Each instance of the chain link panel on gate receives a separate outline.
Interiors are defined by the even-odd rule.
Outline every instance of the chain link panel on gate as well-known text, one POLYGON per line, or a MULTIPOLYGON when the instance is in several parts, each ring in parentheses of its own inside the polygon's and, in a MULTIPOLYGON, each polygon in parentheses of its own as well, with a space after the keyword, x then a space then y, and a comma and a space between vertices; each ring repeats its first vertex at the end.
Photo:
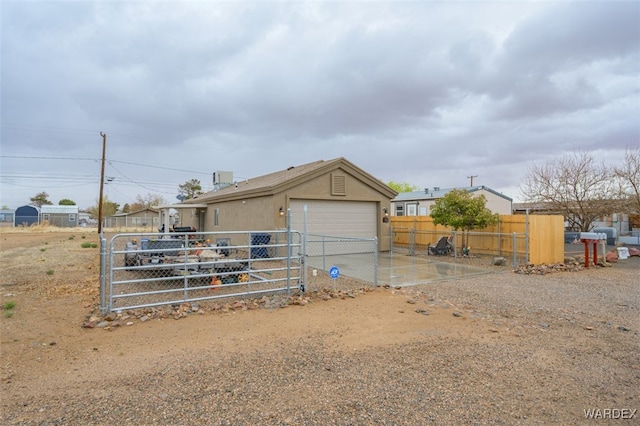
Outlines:
POLYGON ((242 296, 291 291, 303 286, 303 250, 301 233, 284 230, 264 232, 206 232, 136 233, 118 234, 110 240, 108 251, 108 276, 103 299, 107 305, 105 310, 114 311, 164 305, 169 305, 242 296))

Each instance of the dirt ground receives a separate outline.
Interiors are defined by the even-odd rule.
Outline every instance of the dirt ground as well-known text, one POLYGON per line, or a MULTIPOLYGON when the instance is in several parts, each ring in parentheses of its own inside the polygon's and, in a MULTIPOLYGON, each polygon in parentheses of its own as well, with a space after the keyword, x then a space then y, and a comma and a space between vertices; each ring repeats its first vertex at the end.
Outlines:
MULTIPOLYGON (((113 383, 138 373, 142 365, 160 365, 186 351, 191 354, 206 352, 212 357, 236 356, 321 336, 326 345, 341 353, 411 344, 418 335, 449 336, 457 342, 484 342, 496 337, 496 329, 480 325, 478 320, 452 321, 451 309, 430 309, 428 324, 422 315, 416 315, 405 291, 397 289, 372 289, 353 298, 316 300, 304 306, 291 306, 281 309, 232 310, 191 315, 179 320, 168 319, 134 323, 109 331, 80 327, 86 317, 94 312, 98 300, 99 260, 98 237, 95 231, 45 232, 0 232, 0 305, 1 357, 0 376, 3 416, 11 424, 40 424, 42 416, 16 415, 19 406, 28 412, 43 394, 55 393, 55 389, 76 389, 80 392, 97 393, 96 384, 113 383)), ((523 341, 518 332, 500 334, 502 345, 519 345, 523 341)), ((638 312, 629 321, 637 329, 638 312)), ((636 398, 631 404, 640 407, 636 398)), ((637 269, 637 263, 626 266, 637 269)), ((123 421, 123 424, 144 423, 123 421)))

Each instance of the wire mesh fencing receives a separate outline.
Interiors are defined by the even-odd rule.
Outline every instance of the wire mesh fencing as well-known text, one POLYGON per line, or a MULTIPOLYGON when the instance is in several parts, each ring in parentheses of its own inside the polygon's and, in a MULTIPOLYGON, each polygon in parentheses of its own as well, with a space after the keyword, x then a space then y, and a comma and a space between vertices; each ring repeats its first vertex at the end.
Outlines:
POLYGON ((486 256, 487 257, 502 257, 514 267, 528 262, 529 254, 528 238, 526 233, 502 233, 480 232, 446 231, 421 231, 410 228, 398 227, 392 229, 392 253, 405 254, 412 256, 436 256, 457 258, 486 256))
POLYGON ((334 286, 348 287, 352 285, 358 285, 357 281, 362 281, 376 285, 378 280, 378 238, 354 238, 307 234, 305 240, 305 255, 306 265, 312 272, 312 277, 318 270, 330 275, 334 286), (349 282, 349 278, 355 281, 355 283, 349 282))

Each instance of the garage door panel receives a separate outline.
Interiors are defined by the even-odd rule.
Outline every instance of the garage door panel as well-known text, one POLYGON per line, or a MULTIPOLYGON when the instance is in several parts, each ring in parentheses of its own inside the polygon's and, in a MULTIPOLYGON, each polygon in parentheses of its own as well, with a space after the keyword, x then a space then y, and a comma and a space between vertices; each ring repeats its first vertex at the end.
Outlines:
MULTIPOLYGON (((307 234, 345 238, 375 238, 377 233, 376 222, 376 202, 336 201, 295 200, 290 201, 292 229, 304 232, 304 206, 307 205, 307 234)), ((307 254, 311 256, 322 254, 329 254, 352 253, 362 249, 363 245, 354 242, 344 241, 321 244, 310 242, 318 238, 310 238, 307 254)))

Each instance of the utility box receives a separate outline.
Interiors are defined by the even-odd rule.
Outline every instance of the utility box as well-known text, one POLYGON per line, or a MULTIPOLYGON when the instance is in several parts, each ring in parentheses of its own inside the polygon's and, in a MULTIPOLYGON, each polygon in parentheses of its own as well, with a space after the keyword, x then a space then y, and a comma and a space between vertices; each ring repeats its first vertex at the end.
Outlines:
POLYGON ((270 234, 266 233, 251 233, 251 258, 269 258, 268 251, 266 245, 268 245, 270 241, 270 234))
POLYGON ((233 172, 227 171, 217 171, 213 173, 213 183, 214 187, 219 188, 223 188, 229 186, 233 184, 233 172))

